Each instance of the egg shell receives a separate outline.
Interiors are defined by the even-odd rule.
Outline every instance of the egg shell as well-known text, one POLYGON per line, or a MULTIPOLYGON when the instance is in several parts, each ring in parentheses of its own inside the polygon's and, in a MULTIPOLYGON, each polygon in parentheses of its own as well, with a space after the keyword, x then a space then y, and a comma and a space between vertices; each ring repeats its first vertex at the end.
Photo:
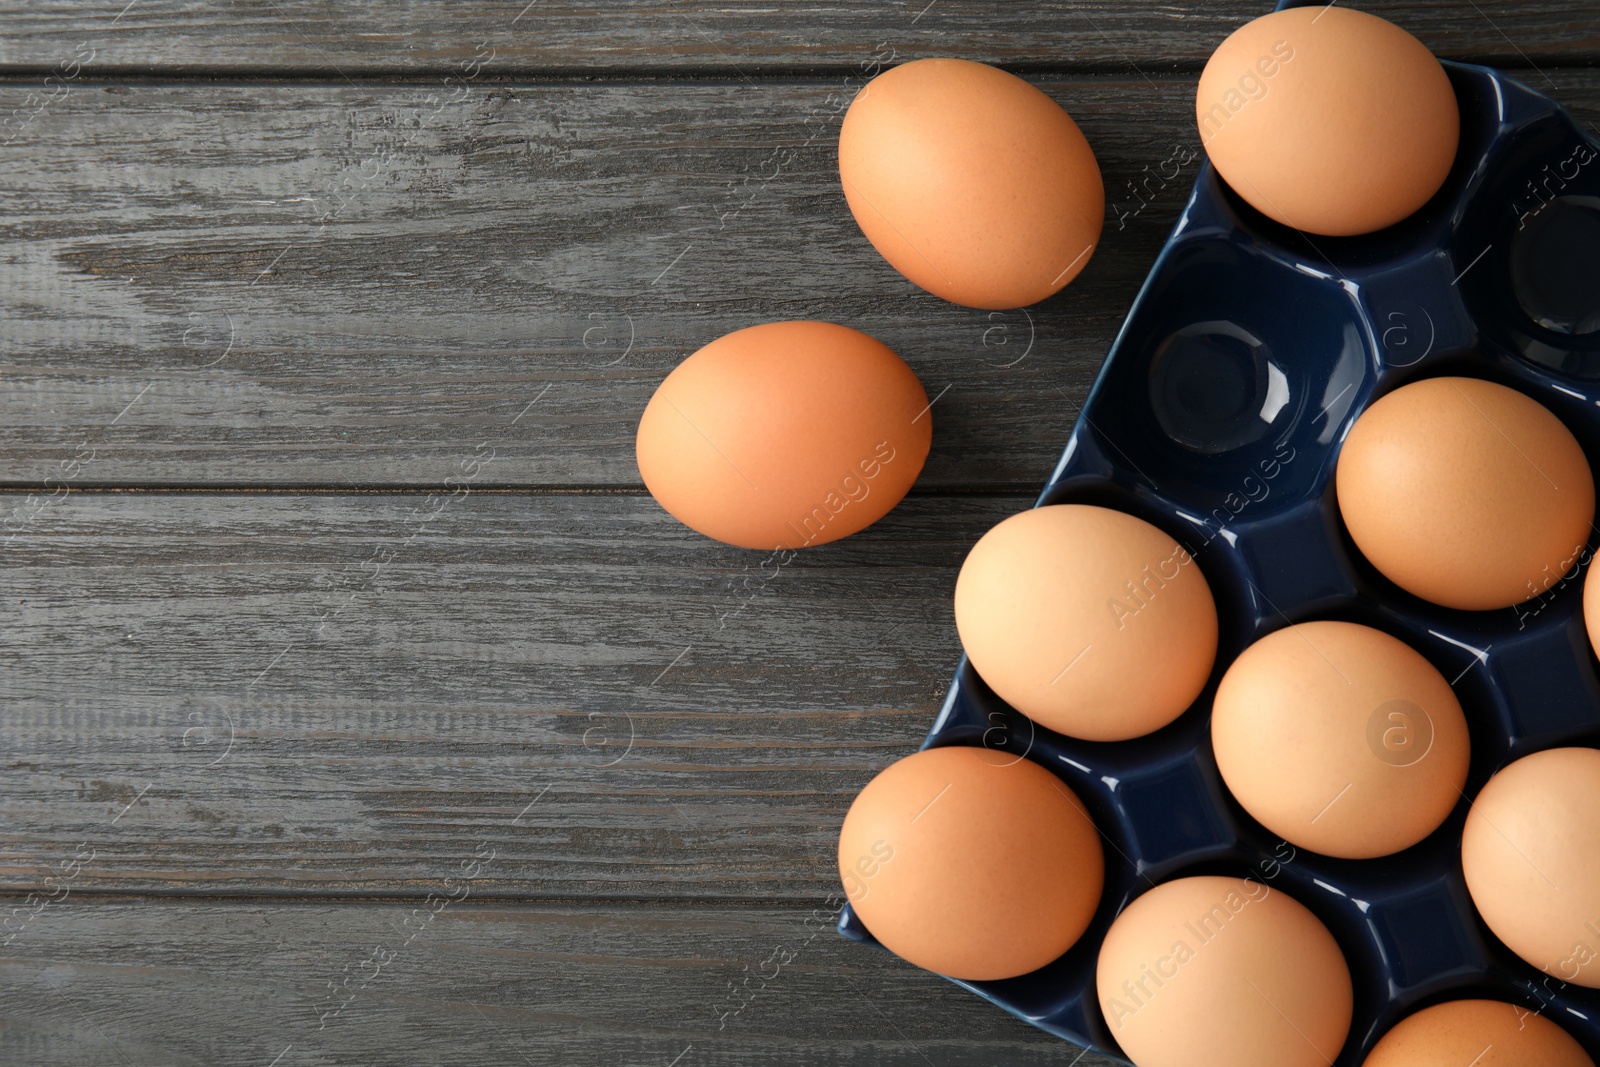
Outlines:
POLYGON ((1096 970, 1097 998, 1112 1036, 1137 1067, 1329 1067, 1344 1044, 1352 1019, 1353 993, 1348 966, 1333 936, 1310 911, 1287 895, 1253 879, 1199 875, 1163 883, 1134 900, 1114 921, 1101 947, 1096 970))
POLYGON ((1099 835, 1082 803, 1067 785, 1035 763, 1006 753, 960 746, 923 750, 889 765, 867 785, 851 805, 840 833, 838 860, 843 886, 856 914, 883 946, 922 968, 966 980, 1000 979, 1028 973, 1058 958, 1082 936, 1096 909, 1104 886, 1104 859, 1099 835))
POLYGON ((1393 636, 1366 626, 1340 621, 1314 621, 1281 629, 1253 643, 1228 667, 1213 702, 1211 733, 1217 765, 1232 795, 1267 829, 1297 846, 1340 858, 1367 860, 1412 846, 1438 827, 1461 799, 1469 764, 1469 728, 1449 683, 1423 656, 1393 636))
POLYGON ((1218 626, 1214 599, 1199 566, 1170 535, 1127 513, 1090 505, 1064 504, 1037 508, 1009 517, 987 532, 967 555, 955 587, 955 617, 962 644, 975 670, 1004 701, 1045 727, 1073 737, 1098 741, 1122 740, 1147 734, 1173 721, 1193 703, 1205 685, 1215 660, 1218 626))
POLYGON ((1560 748, 1534 753, 1506 765, 1488 782, 1473 803, 1463 831, 1462 862, 1466 884, 1476 908, 1491 931, 1519 957, 1562 982, 1600 989, 1600 751, 1588 748, 1560 748))
POLYGON ((907 63, 882 73, 857 94, 842 123, 839 144, 840 176, 848 205, 864 234, 886 260, 914 284, 949 301, 980 308, 1003 309, 1034 304, 1067 285, 1088 264, 1100 235, 1105 207, 1103 183, 1093 152, 1073 119, 1044 93, 1016 76, 978 62, 934 57, 907 63))
POLYGON ((1596 574, 1600 572, 1600 568, 1590 566, 1584 582, 1582 609, 1589 641, 1597 656, 1600 656, 1600 581, 1596 581, 1596 574))
POLYGON ((1592 1060, 1574 1038, 1535 1009, 1492 1000, 1459 1000, 1435 1005, 1406 1017, 1386 1033, 1363 1062, 1362 1067, 1566 1067, 1595 1067, 1592 1060))
POLYGON ((931 444, 932 413, 926 394, 911 368, 886 346, 863 333, 829 322, 791 321, 754 326, 725 335, 690 355, 658 386, 639 423, 635 448, 640 475, 658 503, 685 525, 719 541, 748 548, 793 550, 827 543, 864 529, 890 511, 903 497, 921 471, 931 444))
POLYGON ((1472 378, 1437 377, 1406 384, 1371 404, 1351 427, 1336 464, 1336 494, 1341 515, 1358 549, 1384 576, 1407 591, 1433 603, 1462 610, 1502 609, 1543 593, 1561 579, 1583 552, 1594 516, 1595 492, 1589 464, 1575 438, 1556 416, 1532 398, 1503 385, 1472 378))
POLYGON ((1345 7, 1317 5, 1272 12, 1240 27, 1219 46, 1201 74, 1196 97, 1196 116, 1202 143, 1220 176, 1253 207, 1280 223, 1314 234, 1344 236, 1371 232, 1395 224, 1420 209, 1444 183, 1458 148, 1460 112, 1449 78, 1435 57, 1410 34, 1384 19, 1345 7))

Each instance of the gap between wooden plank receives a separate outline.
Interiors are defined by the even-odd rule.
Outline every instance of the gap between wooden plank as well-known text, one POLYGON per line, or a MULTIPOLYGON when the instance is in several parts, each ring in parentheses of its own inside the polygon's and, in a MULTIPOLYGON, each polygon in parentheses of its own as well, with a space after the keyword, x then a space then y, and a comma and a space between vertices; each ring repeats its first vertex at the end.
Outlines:
MULTIPOLYGON (((68 491, 80 495, 121 494, 159 495, 164 494, 300 496, 424 495, 455 492, 453 488, 442 485, 399 483, 288 486, 216 483, 178 483, 163 485, 106 483, 102 484, 74 484, 68 491)), ((549 495, 627 496, 648 496, 648 490, 642 486, 604 485, 507 484, 469 487, 472 495, 544 496, 549 495)), ((1000 497, 1037 496, 1042 489, 1042 483, 995 482, 971 485, 913 487, 906 495, 914 497, 978 496, 1000 497)), ((59 488, 38 483, 0 483, 0 496, 52 492, 59 488)))
MULTIPOLYGON (((737 73, 724 67, 656 68, 516 68, 478 75, 472 83, 487 87, 625 87, 666 84, 748 84, 812 86, 860 76, 855 65, 748 67, 737 73)), ((132 85, 167 86, 194 84, 330 87, 385 87, 428 86, 458 74, 454 67, 362 69, 343 75, 321 68, 274 68, 255 70, 233 66, 181 66, 154 71, 134 66, 98 65, 94 75, 77 78, 73 84, 86 88, 132 85)), ((1133 75, 1155 83, 1191 81, 1204 70, 1204 62, 1182 59, 1164 63, 1158 71, 1130 67, 1128 63, 988 63, 1025 79, 1126 80, 1133 75)), ((1453 62, 1490 66, 1515 76, 1546 71, 1577 71, 1600 67, 1600 50, 1589 53, 1522 52, 1514 61, 1493 53, 1446 56, 1453 62)), ((16 85, 32 86, 40 77, 60 74, 53 65, 0 65, 0 88, 16 85)))
MULTIPOLYGON (((517 87, 625 87, 673 83, 799 85, 832 84, 845 77, 859 78, 861 71, 853 65, 790 66, 745 68, 742 74, 726 67, 598 68, 527 67, 480 73, 473 81, 474 85, 517 87)), ((175 85, 195 83, 281 85, 302 85, 310 87, 393 86, 428 86, 458 74, 454 68, 381 68, 352 71, 346 77, 325 68, 174 67, 153 71, 146 68, 97 64, 93 75, 76 78, 73 84, 89 88, 114 84, 175 85)), ((1090 79, 1100 77, 1126 80, 1134 71, 1124 62, 1101 64, 1047 63, 989 64, 1022 77, 1090 79)), ((54 66, 0 65, 0 86, 19 83, 31 86, 40 77, 60 74, 54 66)), ((1204 63, 1177 61, 1147 75, 1155 81, 1191 80, 1202 71, 1204 63)), ((1600 53, 1574 64, 1569 54, 1541 63, 1536 55, 1529 62, 1549 68, 1600 65, 1600 53)))
MULTIPOLYGON (((214 903, 242 906, 291 902, 297 905, 406 905, 425 898, 427 894, 306 892, 296 893, 265 891, 232 893, 209 890, 195 891, 145 888, 124 890, 106 889, 72 891, 67 899, 89 905, 121 906, 142 902, 167 906, 202 906, 214 903)), ((827 894, 794 894, 763 897, 667 896, 638 896, 473 894, 460 900, 475 907, 512 910, 526 906, 551 907, 580 907, 599 904, 609 908, 669 909, 692 907, 755 911, 814 904, 827 894)), ((9 886, 0 890, 0 909, 25 900, 32 892, 26 888, 9 886)))

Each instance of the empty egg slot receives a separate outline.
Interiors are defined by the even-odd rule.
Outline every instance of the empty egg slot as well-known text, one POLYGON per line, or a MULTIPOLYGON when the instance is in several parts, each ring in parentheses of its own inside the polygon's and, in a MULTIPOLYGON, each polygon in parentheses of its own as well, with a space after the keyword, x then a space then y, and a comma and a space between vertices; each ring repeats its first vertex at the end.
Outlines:
POLYGON ((1524 313, 1542 328, 1562 334, 1584 337, 1600 333, 1600 195, 1563 195, 1543 205, 1512 237, 1509 256, 1511 289, 1524 313))
POLYGON ((1195 239, 1175 245, 1158 269, 1097 384, 1080 436, 1094 439, 1120 480, 1149 483, 1149 472, 1161 471, 1161 493, 1175 506, 1215 528, 1290 505, 1315 488, 1342 429, 1376 377, 1376 363, 1359 310, 1350 294, 1321 278, 1298 272, 1252 246, 1195 239), (1115 423, 1102 422, 1093 411, 1118 411, 1115 423))
POLYGON ((1261 339, 1237 323, 1225 319, 1194 323, 1171 334, 1159 345, 1151 363, 1150 401, 1156 419, 1171 440, 1200 453, 1228 452, 1252 443, 1268 435, 1278 417, 1291 402, 1288 378, 1277 359, 1261 339))
POLYGON ((1600 381, 1600 145, 1560 113, 1551 113, 1519 130, 1500 151, 1496 165, 1469 206, 1448 247, 1459 284, 1485 338, 1521 361, 1578 382, 1600 381))

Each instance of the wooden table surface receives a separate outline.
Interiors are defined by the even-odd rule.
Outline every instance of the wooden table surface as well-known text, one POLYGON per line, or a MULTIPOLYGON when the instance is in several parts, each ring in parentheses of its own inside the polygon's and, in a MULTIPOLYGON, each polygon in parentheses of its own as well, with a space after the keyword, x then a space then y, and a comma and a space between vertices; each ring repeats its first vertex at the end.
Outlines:
MULTIPOLYGON (((1222 36, 1265 6, 1240 0, 1044 2, 660 2, 197 0, 0 2, 0 833, 0 1065, 1044 1065, 1103 1064, 939 979, 828 930, 837 825, 857 789, 926 733, 959 653, 949 602, 958 562, 984 529, 1030 503, 1195 174, 1151 178, 1195 139, 1190 106, 1198 70, 1222 36), (777 574, 676 524, 641 489, 631 435, 650 392, 683 356, 729 329, 782 318, 830 318, 881 337, 937 396, 933 453, 911 498, 863 535, 807 552, 777 574), (860 237, 835 182, 838 114, 871 66, 931 55, 995 61, 1039 84, 1075 116, 1099 155, 1109 199, 1105 239, 1081 279, 1028 311, 989 313, 948 305, 909 286, 860 237)), ((1600 124, 1600 10, 1594 0, 1372 3, 1443 56, 1499 66, 1600 124)))

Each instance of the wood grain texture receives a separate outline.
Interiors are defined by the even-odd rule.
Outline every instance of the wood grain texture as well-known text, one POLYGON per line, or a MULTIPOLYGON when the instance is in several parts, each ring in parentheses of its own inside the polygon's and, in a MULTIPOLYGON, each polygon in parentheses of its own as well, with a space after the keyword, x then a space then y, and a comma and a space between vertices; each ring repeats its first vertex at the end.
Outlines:
POLYGON ((953 306, 915 289, 884 263, 857 230, 839 191, 834 159, 838 98, 820 84, 476 87, 464 102, 434 112, 427 87, 98 86, 73 91, 4 152, 13 179, 0 194, 0 376, 0 479, 38 485, 82 446, 95 454, 76 470, 77 484, 283 485, 438 484, 483 440, 498 449, 488 479, 496 484, 639 486, 632 441, 638 416, 660 379, 690 351, 732 329, 780 318, 827 318, 875 334, 909 360, 938 404, 925 486, 1042 484, 1064 442, 1076 409, 1186 191, 1174 182, 1142 213, 1117 184, 1164 160, 1182 134, 1190 85, 1097 79, 1050 85, 1083 119, 1105 163, 1115 211, 1102 252, 1070 290, 1032 312, 993 313, 953 306))
MULTIPOLYGON (((841 97, 818 83, 469 86, 458 105, 424 87, 81 85, 45 111, 1 154, 10 180, 0 192, 0 446, 6 483, 177 485, 439 485, 484 441, 497 450, 485 484, 637 487, 633 427, 655 385, 689 351, 731 329, 777 318, 828 318, 871 332, 905 356, 936 400, 934 445, 923 487, 1042 485, 1092 378, 1193 180, 1195 163, 1162 187, 1190 133, 1191 81, 1082 78, 1044 84, 1083 123, 1107 174, 1108 227, 1094 261, 1069 289, 1030 312, 993 313, 955 307, 913 288, 880 259, 858 232, 837 188, 833 146, 841 97)), ((1562 72, 1541 84, 1590 122, 1600 121, 1600 71, 1562 72)))
POLYGON ((40 912, 0 956, 0 1062, 35 1067, 185 1067, 466 1064, 488 1067, 670 1067, 810 1067, 819 1063, 849 1067, 1110 1067, 1111 1062, 1030 1027, 943 980, 880 951, 843 941, 817 920, 828 907, 483 906, 469 897, 424 921, 406 904, 118 903, 70 896, 40 912))
MULTIPOLYGON (((506 3, 137 0, 0 2, 0 488, 50 486, 0 498, 0 1063, 39 1064, 873 1065, 1106 1067, 929 974, 821 932, 812 909, 837 889, 832 850, 845 807, 877 768, 915 748, 933 717, 958 654, 949 596, 965 549, 1041 483, 1195 173, 1131 190, 1190 140, 1193 76, 1217 42, 1264 3, 871 3, 506 3), (937 400, 935 449, 918 492, 877 527, 782 566, 686 532, 640 493, 632 458, 633 424, 656 383, 690 350, 732 328, 791 316, 835 319, 876 334, 907 357, 937 400), (837 113, 872 63, 954 52, 1024 70, 1076 116, 1099 153, 1110 204, 1103 248, 1069 292, 1023 315, 957 309, 911 289, 859 237, 835 185, 837 113), (207 492, 75 493, 91 486, 190 486, 207 492), (356 493, 358 486, 440 486, 456 493, 356 493), (327 493, 227 491, 302 485, 327 493)), ((1506 64, 1592 122, 1599 114, 1600 50, 1590 0, 1534 4, 1370 3, 1444 56, 1506 64)))
POLYGON ((469 494, 450 497, 347 495, 71 494, 44 507, 6 548, 0 641, 0 885, 35 890, 80 844, 96 853, 79 878, 82 889, 228 894, 425 895, 466 862, 479 838, 500 849, 478 895, 515 897, 817 899, 836 888, 835 835, 849 802, 878 768, 916 749, 936 713, 959 655, 950 599, 961 559, 987 527, 1032 503, 1027 497, 914 498, 860 535, 781 562, 700 538, 641 496, 469 494))
MULTIPOLYGON (((494 54, 489 69, 508 71, 694 71, 737 77, 777 69, 851 68, 886 42, 905 58, 955 54, 994 63, 1124 71, 1134 64, 1147 71, 1196 70, 1234 27, 1272 8, 1266 0, 1140 3, 1135 0, 1055 0, 1019 5, 976 0, 848 0, 823 6, 794 0, 716 4, 697 0, 620 0, 600 7, 550 0, 500 0, 492 3, 428 0, 330 5, 313 0, 244 0, 222 5, 193 0, 109 0, 95 4, 79 0, 10 0, 4 7, 0 70, 45 70, 87 41, 99 66, 125 71, 337 71, 352 76, 373 72, 452 70, 475 56, 494 54)), ((1442 56, 1509 62, 1591 62, 1600 45, 1591 4, 1581 0, 1534 4, 1489 0, 1466 6, 1427 0, 1369 0, 1361 7, 1401 24, 1442 56)))

